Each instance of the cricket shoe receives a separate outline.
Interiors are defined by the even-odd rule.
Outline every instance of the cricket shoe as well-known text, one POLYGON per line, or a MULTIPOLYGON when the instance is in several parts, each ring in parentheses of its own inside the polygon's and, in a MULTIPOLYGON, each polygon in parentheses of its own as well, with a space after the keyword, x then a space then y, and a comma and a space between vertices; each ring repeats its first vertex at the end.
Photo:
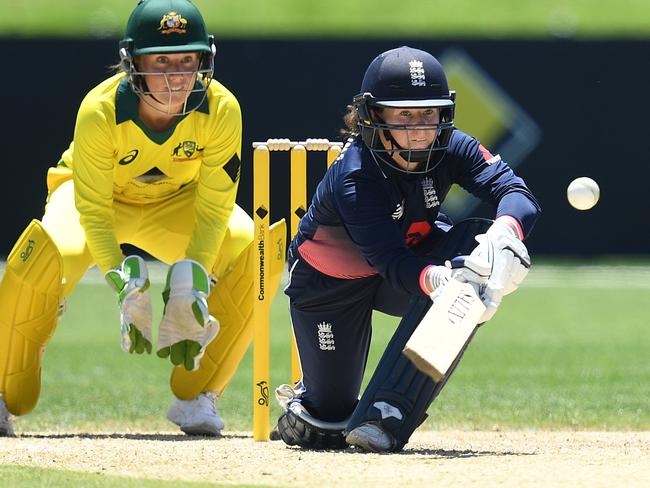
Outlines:
POLYGON ((382 453, 393 451, 395 446, 395 441, 391 434, 385 431, 379 424, 369 422, 360 425, 348 433, 345 439, 348 444, 369 452, 382 453))
POLYGON ((14 437, 15 435, 13 427, 13 422, 11 414, 8 410, 5 401, 0 394, 0 437, 14 437))
POLYGON ((219 436, 224 427, 224 423, 218 413, 216 406, 216 401, 217 395, 213 392, 203 392, 194 399, 188 401, 176 399, 167 412, 167 418, 172 422, 179 426, 182 431, 188 435, 207 436, 219 436))

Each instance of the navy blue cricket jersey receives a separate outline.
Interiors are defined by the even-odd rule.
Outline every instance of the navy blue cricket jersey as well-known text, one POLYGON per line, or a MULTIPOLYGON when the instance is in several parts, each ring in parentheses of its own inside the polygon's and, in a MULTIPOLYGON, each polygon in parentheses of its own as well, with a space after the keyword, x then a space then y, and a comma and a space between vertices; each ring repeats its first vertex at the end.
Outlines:
POLYGON ((300 222, 298 233, 291 244, 291 261, 299 256, 321 273, 335 278, 354 279, 380 274, 395 288, 411 293, 422 293, 419 282, 420 274, 430 263, 416 254, 412 249, 427 236, 435 238, 435 224, 441 204, 454 183, 496 208, 496 217, 508 215, 518 220, 525 237, 529 234, 540 213, 540 206, 524 182, 498 157, 493 157, 477 140, 458 130, 454 130, 444 157, 434 170, 425 174, 407 174, 375 159, 359 137, 348 144, 337 161, 328 170, 318 186, 309 209, 300 222))

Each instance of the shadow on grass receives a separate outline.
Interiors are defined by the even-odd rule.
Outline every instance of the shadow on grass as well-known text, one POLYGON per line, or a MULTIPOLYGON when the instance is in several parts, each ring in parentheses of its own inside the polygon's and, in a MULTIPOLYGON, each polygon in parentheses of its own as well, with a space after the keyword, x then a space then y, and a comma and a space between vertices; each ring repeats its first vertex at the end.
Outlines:
POLYGON ((363 455, 372 454, 404 456, 419 456, 431 459, 465 459, 483 457, 523 456, 531 456, 537 454, 530 452, 476 451, 468 449, 464 450, 453 450, 426 448, 418 448, 414 449, 409 449, 395 453, 380 453, 368 452, 360 450, 347 450, 342 452, 348 454, 359 454, 363 455))
POLYGON ((37 433, 31 434, 26 433, 19 435, 19 438, 44 439, 72 439, 76 438, 83 439, 101 440, 106 439, 117 439, 155 441, 186 442, 213 440, 217 442, 222 439, 246 439, 252 437, 245 435, 228 434, 220 436, 192 436, 181 434, 147 433, 140 434, 134 433, 37 433))
POLYGON ((417 448, 413 449, 408 449, 396 454, 401 455, 413 455, 424 456, 435 459, 443 459, 455 459, 472 458, 494 456, 494 457, 511 456, 532 456, 537 454, 533 452, 492 451, 475 451, 470 449, 460 450, 452 450, 428 448, 417 448))
MULTIPOLYGON (((342 455, 370 455, 393 456, 419 456, 431 459, 459 459, 485 457, 524 456, 533 456, 538 454, 534 452, 493 451, 478 451, 469 449, 461 450, 453 450, 430 448, 407 448, 403 451, 397 452, 379 453, 366 451, 351 447, 343 450, 320 450, 311 452, 330 453, 342 455)), ((293 446, 288 448, 299 452, 303 449, 293 446)))

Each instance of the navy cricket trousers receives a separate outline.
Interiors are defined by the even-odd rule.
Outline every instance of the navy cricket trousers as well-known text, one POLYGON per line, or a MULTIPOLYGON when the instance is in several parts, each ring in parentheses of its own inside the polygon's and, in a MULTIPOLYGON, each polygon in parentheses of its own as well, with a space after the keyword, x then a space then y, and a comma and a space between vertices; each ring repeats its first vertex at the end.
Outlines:
MULTIPOLYGON (((301 259, 293 245, 289 257, 290 279, 285 291, 289 298, 290 313, 302 370, 303 404, 314 417, 333 422, 345 420, 352 412, 357 402, 366 364, 370 344, 372 311, 377 310, 399 318, 406 313, 411 297, 408 293, 395 289, 379 275, 356 279, 341 279, 328 276, 320 272, 301 259)), ((432 264, 439 264, 456 255, 468 254, 475 245, 474 236, 485 231, 491 222, 484 219, 472 219, 460 223, 452 228, 454 232, 439 232, 431 242, 420 250, 432 264)))

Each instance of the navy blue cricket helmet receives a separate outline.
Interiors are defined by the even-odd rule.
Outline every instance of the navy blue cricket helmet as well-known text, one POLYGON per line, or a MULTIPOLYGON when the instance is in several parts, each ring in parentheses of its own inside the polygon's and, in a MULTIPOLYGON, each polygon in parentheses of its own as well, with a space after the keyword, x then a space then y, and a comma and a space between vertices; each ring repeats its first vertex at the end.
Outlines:
POLYGON ((442 66, 436 58, 427 52, 406 46, 383 52, 371 62, 366 71, 362 82, 360 93, 353 98, 353 105, 357 108, 359 116, 358 124, 363 141, 373 154, 392 166, 400 169, 389 156, 397 152, 407 162, 420 163, 416 171, 407 171, 421 173, 430 171, 438 165, 444 156, 454 127, 455 92, 449 90, 447 79, 442 66), (438 108, 440 115, 440 123, 436 126, 417 126, 418 129, 434 129, 438 132, 435 140, 427 149, 412 149, 399 146, 390 133, 391 130, 407 130, 417 128, 413 126, 387 124, 381 117, 381 108, 426 108, 438 108), (380 130, 393 147, 387 149, 379 138, 380 130))

